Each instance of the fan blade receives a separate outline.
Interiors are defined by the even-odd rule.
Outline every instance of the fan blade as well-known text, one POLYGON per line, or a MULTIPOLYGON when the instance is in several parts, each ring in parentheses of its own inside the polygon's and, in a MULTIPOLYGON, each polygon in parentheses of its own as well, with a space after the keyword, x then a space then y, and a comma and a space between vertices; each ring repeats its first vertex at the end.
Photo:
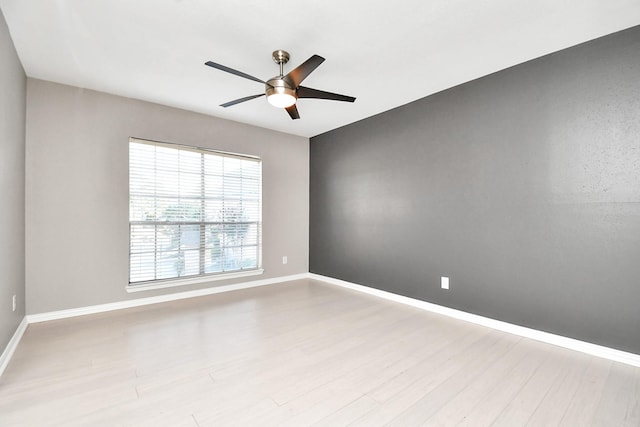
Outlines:
POLYGON ((356 98, 354 97, 328 92, 310 88, 301 86, 297 88, 297 98, 308 98, 323 99, 341 101, 350 102, 354 102, 356 98))
POLYGON ((307 60, 296 68, 291 71, 284 77, 285 82, 286 81, 294 87, 296 87, 312 72, 326 59, 318 55, 314 55, 307 60))
POLYGON ((247 74, 233 69, 220 64, 215 63, 211 61, 209 61, 204 64, 206 65, 229 73, 238 76, 251 80, 261 83, 265 84, 266 83, 262 80, 247 74))
POLYGON ((296 104, 294 104, 289 107, 286 108, 286 110, 289 114, 292 120, 295 120, 300 118, 300 116, 297 109, 296 104))
POLYGON ((253 95, 234 100, 220 105, 222 107, 228 107, 247 101, 254 99, 258 97, 266 95, 263 93, 261 94, 253 95))

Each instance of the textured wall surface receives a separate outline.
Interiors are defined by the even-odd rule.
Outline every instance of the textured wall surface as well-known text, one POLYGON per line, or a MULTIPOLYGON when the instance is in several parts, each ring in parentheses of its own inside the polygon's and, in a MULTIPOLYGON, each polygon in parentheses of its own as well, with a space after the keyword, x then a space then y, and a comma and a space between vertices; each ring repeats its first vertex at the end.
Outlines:
POLYGON ((311 139, 310 271, 521 325, 640 354, 640 26, 522 64, 311 139), (440 276, 451 276, 451 290, 440 290, 440 276))
POLYGON ((5 348, 25 314, 25 119, 26 77, 13 45, 4 17, 0 14, 0 94, 0 169, 0 194, 2 198, 0 205, 0 355, 5 348), (12 310, 12 296, 16 295, 16 312, 12 310))
POLYGON ((308 170, 309 145, 307 139, 149 103, 28 78, 27 89, 26 207, 27 312, 31 314, 119 301, 193 289, 308 272, 308 170), (128 281, 129 222, 128 187, 128 145, 130 136, 260 156, 263 163, 263 275, 131 294, 124 291, 128 281), (288 265, 281 264, 283 255, 288 256, 288 265))

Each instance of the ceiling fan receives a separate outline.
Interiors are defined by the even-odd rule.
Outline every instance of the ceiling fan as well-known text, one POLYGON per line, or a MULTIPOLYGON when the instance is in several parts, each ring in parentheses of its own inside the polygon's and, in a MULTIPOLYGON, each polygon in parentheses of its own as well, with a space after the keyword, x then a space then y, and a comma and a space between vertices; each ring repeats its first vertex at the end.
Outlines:
POLYGON ((318 55, 313 56, 284 76, 284 66, 290 59, 289 53, 283 50, 277 50, 272 53, 273 60, 279 65, 280 71, 279 75, 265 81, 247 74, 211 61, 206 62, 205 65, 251 80, 265 84, 265 92, 241 98, 221 104, 222 107, 228 107, 266 95, 268 102, 276 107, 285 109, 293 120, 300 118, 296 105, 297 98, 311 98, 350 102, 354 102, 356 98, 306 87, 300 85, 304 79, 320 65, 326 59, 318 55))

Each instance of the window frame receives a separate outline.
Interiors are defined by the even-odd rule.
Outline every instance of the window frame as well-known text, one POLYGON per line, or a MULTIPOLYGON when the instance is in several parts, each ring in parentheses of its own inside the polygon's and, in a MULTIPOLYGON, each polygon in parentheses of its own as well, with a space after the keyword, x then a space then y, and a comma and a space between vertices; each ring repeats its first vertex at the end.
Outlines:
MULTIPOLYGON (((128 147, 129 233, 128 280, 126 288, 127 292, 133 292, 178 286, 259 275, 263 273, 262 262, 262 161, 260 157, 180 144, 163 142, 140 138, 130 137, 128 147), (141 194, 135 195, 132 191, 132 165, 131 160, 133 143, 141 144, 197 153, 201 155, 200 178, 200 196, 195 198, 200 207, 198 220, 160 220, 156 219, 148 220, 133 219, 133 201, 145 197, 141 194), (205 155, 220 157, 230 157, 234 159, 256 162, 259 168, 257 176, 258 180, 257 221, 226 221, 225 219, 214 221, 207 220, 205 202, 214 199, 205 195, 205 179, 207 175, 205 155), (222 271, 214 272, 206 272, 206 252, 211 249, 206 246, 207 227, 224 227, 229 224, 255 226, 256 252, 256 267, 225 270, 222 265, 222 271), (158 278, 158 269, 157 254, 162 252, 158 247, 157 228, 165 226, 177 226, 178 233, 182 233, 182 226, 198 226, 199 238, 198 247, 190 250, 198 252, 198 273, 185 275, 180 272, 174 277, 158 278), (154 227, 153 250, 154 257, 153 266, 154 279, 132 281, 133 239, 133 230, 135 226, 154 227)), ((154 204, 162 196, 154 195, 154 204)), ((223 196, 219 201, 231 200, 223 196)), ((177 201, 182 200, 179 191, 177 201)), ((177 253, 182 253, 183 249, 179 248, 177 253)), ((249 243, 247 247, 255 245, 249 243)))

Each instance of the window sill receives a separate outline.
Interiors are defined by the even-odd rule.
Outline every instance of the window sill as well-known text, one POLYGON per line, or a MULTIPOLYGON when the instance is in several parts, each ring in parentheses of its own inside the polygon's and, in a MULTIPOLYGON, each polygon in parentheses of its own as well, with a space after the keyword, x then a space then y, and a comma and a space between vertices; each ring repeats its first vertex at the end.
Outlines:
POLYGON ((167 288, 196 284, 224 280, 246 277, 260 275, 264 273, 264 269, 258 269, 256 270, 251 270, 224 274, 205 276, 200 276, 191 278, 183 279, 166 280, 136 285, 132 284, 127 285, 125 289, 129 293, 139 292, 167 288))

